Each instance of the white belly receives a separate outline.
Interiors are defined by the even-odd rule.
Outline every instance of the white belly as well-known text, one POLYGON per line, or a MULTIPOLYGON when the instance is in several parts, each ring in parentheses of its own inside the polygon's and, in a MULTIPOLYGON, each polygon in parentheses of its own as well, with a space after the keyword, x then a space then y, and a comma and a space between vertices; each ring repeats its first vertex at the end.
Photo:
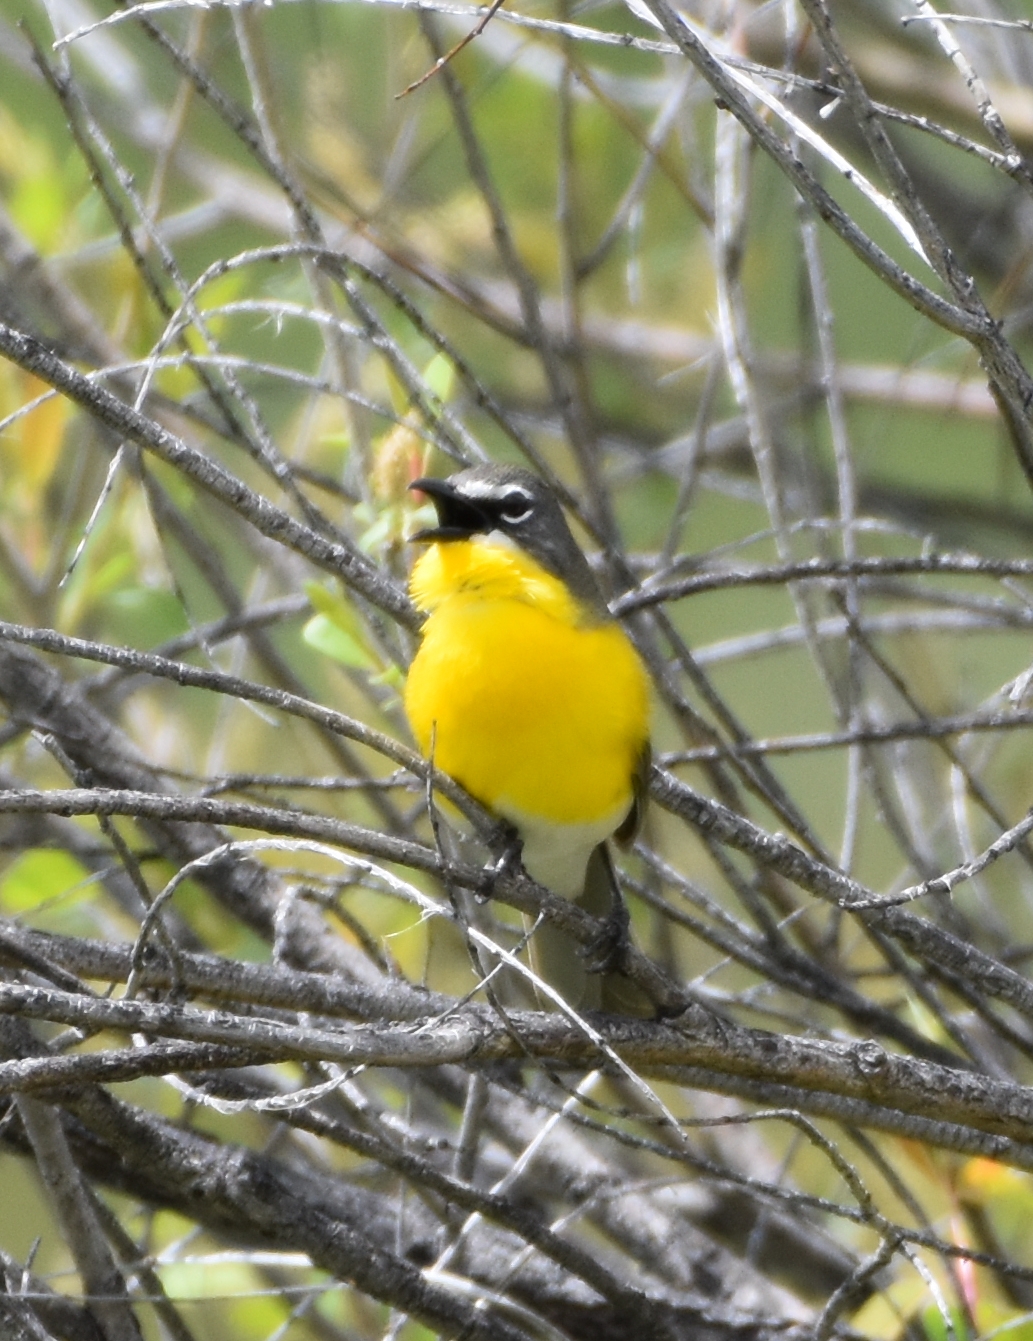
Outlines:
POLYGON ((578 902, 584 890, 586 868, 592 851, 615 831, 625 817, 626 807, 591 823, 559 825, 517 813, 501 804, 498 809, 516 828, 523 842, 522 857, 524 867, 534 880, 559 896, 578 902))

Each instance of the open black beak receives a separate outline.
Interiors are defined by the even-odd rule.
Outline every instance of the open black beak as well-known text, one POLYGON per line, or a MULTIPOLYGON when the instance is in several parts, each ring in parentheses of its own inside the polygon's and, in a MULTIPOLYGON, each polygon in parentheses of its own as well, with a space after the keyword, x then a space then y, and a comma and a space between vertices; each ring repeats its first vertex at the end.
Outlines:
POLYGON ((407 488, 425 493, 431 498, 438 515, 438 526, 419 530, 408 538, 411 543, 419 543, 465 539, 491 529, 491 521, 484 512, 468 499, 460 495, 449 481, 430 477, 414 480, 407 488))

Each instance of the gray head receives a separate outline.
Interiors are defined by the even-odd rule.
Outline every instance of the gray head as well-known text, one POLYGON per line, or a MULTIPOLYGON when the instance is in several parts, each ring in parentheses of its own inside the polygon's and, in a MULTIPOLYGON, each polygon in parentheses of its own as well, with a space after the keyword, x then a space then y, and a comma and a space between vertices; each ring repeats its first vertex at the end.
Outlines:
POLYGON ((461 471, 443 480, 431 478, 416 479, 409 487, 430 495, 438 515, 438 526, 419 531, 410 538, 418 542, 448 542, 496 532, 518 545, 549 572, 563 581, 583 604, 603 616, 607 610, 586 559, 576 543, 556 497, 548 485, 531 472, 519 466, 481 465, 461 471))

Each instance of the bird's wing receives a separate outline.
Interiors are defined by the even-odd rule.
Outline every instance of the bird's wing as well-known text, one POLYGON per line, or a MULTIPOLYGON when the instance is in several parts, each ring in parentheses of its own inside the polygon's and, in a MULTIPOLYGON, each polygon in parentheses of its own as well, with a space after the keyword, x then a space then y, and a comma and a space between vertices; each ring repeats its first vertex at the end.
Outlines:
POLYGON ((627 815, 615 832, 614 837, 621 846, 628 846, 638 834, 642 824, 648 799, 648 780, 651 763, 651 747, 648 740, 643 747, 633 779, 633 801, 627 815))

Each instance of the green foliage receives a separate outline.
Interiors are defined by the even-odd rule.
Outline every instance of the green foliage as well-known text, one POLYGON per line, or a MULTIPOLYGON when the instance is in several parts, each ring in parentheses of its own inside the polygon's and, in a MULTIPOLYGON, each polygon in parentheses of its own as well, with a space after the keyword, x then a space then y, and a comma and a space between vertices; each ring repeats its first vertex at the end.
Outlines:
POLYGON ((306 622, 302 633, 306 642, 320 652, 349 667, 369 671, 378 664, 368 646, 366 633, 352 602, 331 591, 320 582, 308 582, 305 587, 306 594, 318 613, 306 622))

